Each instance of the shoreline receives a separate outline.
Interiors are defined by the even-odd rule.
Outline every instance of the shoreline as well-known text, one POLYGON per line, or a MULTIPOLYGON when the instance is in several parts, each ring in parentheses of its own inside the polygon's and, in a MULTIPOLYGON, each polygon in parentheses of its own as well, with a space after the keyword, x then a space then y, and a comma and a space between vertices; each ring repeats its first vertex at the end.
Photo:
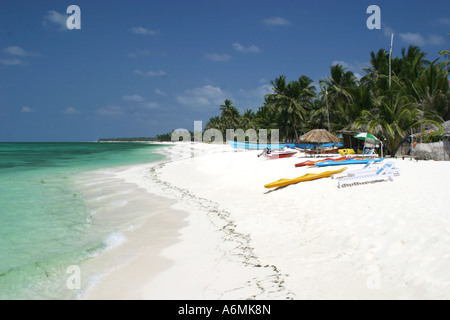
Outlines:
POLYGON ((82 283, 82 287, 76 294, 76 299, 136 299, 138 292, 135 288, 143 276, 147 276, 150 267, 152 275, 172 263, 158 254, 161 249, 176 242, 178 230, 184 226, 187 213, 169 208, 175 201, 151 194, 132 182, 124 180, 120 177, 120 173, 133 169, 151 166, 158 162, 143 164, 128 165, 87 171, 78 175, 77 180, 77 191, 82 193, 87 207, 90 212, 93 225, 98 226, 103 230, 110 230, 108 238, 104 240, 106 247, 100 253, 90 257, 80 264, 82 283), (122 269, 125 267, 133 273, 123 274, 122 269), (151 257, 151 262, 142 259, 146 257, 151 257), (127 287, 131 283, 135 283, 135 286, 127 287))
MULTIPOLYGON (((118 173, 118 177, 135 184, 152 194, 176 201, 169 209, 187 212, 185 223, 177 232, 176 240, 155 250, 142 253, 140 262, 123 266, 122 276, 115 279, 117 287, 126 287, 135 292, 138 299, 375 299, 449 299, 450 277, 446 271, 450 265, 450 256, 447 249, 450 245, 450 217, 447 213, 450 203, 444 192, 450 188, 450 162, 394 160, 402 170, 401 175, 392 181, 338 189, 336 180, 326 179, 294 185, 272 192, 267 192, 262 185, 283 178, 292 178, 318 169, 310 168, 295 168, 294 163, 303 161, 298 158, 271 160, 257 159, 257 151, 237 151, 223 145, 187 143, 176 143, 169 148, 173 159, 159 163, 135 166, 118 173), (138 264, 143 268, 141 281, 131 281, 129 277, 138 264), (155 271, 151 271, 155 254, 168 263, 155 271)), ((101 292, 94 296, 88 294, 88 299, 109 299, 101 292)), ((118 290, 115 299, 127 299, 118 290)))
MULTIPOLYGON (((137 247, 141 252, 111 270, 83 295, 82 299, 202 299, 255 299, 266 291, 265 287, 278 287, 283 288, 283 280, 275 266, 263 265, 257 259, 249 246, 249 238, 234 231, 235 225, 229 218, 229 213, 220 211, 215 204, 205 199, 198 198, 186 190, 165 182, 158 177, 161 169, 174 162, 191 161, 185 157, 187 145, 183 145, 175 159, 120 168, 115 173, 117 179, 132 183, 147 191, 150 197, 156 197, 165 203, 166 213, 171 212, 179 227, 173 230, 172 239, 158 246, 146 249, 144 245, 127 241, 124 245, 135 251, 137 247), (234 274, 230 280, 230 271, 234 274)), ((163 148, 158 151, 168 156, 174 151, 168 152, 163 148)), ((145 227, 138 231, 138 235, 146 232, 145 227)), ((117 253, 107 253, 112 259, 117 253)), ((153 222, 150 218, 147 223, 150 227, 153 222)), ((121 252, 128 249, 123 248, 115 251, 121 252)))

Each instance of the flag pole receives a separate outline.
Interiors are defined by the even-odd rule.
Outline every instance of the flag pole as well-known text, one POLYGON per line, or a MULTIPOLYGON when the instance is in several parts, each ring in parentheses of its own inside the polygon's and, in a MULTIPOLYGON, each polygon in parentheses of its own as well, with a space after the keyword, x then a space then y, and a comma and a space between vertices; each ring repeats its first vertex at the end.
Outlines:
POLYGON ((389 63, 389 88, 391 88, 391 66, 392 54, 393 44, 394 34, 391 34, 391 44, 390 48, 389 63))
MULTIPOLYGON (((391 90, 391 76, 392 70, 391 65, 392 55, 393 45, 394 35, 392 32, 391 37, 391 41, 389 57, 389 90, 391 90)), ((381 149, 381 157, 383 157, 383 144, 381 140, 380 139, 381 149)), ((391 97, 391 93, 390 91, 390 95, 391 97)), ((389 98, 392 99, 392 97, 389 98)))

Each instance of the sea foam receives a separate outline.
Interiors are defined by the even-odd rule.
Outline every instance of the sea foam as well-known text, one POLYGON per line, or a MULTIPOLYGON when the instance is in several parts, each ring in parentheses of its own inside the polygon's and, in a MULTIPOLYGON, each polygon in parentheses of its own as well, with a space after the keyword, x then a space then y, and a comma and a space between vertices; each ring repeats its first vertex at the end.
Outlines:
POLYGON ((110 234, 109 235, 105 240, 104 243, 106 247, 106 250, 112 249, 119 246, 128 240, 126 236, 121 232, 119 231, 117 231, 110 234))

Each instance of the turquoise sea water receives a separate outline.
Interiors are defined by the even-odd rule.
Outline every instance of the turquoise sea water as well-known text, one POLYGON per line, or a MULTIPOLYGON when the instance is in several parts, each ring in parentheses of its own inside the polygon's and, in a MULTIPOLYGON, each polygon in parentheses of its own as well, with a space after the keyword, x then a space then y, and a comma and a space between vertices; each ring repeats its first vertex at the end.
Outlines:
POLYGON ((99 253, 108 245, 106 241, 110 233, 110 229, 92 223, 92 214, 82 194, 76 189, 75 180, 78 175, 90 170, 163 160, 164 156, 155 152, 161 146, 135 143, 0 143, 0 299, 72 299, 74 294, 66 289, 67 266, 76 265, 88 257, 99 253))

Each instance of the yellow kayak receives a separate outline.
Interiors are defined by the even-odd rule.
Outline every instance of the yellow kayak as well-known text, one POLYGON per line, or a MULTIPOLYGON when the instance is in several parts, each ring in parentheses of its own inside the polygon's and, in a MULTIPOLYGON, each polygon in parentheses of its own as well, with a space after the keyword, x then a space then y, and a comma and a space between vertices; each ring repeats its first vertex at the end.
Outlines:
POLYGON ((268 188, 272 188, 281 187, 301 182, 314 180, 329 177, 335 174, 341 173, 347 169, 346 167, 341 169, 332 171, 328 171, 320 173, 309 173, 297 178, 291 179, 281 179, 275 182, 271 183, 268 184, 263 187, 268 188))

